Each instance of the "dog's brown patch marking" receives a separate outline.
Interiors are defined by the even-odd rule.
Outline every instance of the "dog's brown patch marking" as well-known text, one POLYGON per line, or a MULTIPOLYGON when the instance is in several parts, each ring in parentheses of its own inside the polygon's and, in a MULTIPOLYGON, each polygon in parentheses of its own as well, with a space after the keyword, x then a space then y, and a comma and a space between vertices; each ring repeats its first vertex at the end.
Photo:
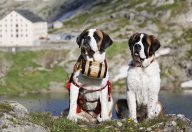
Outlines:
POLYGON ((152 44, 153 38, 153 36, 151 35, 147 35, 147 42, 148 46, 147 53, 149 57, 150 55, 150 49, 152 44))
POLYGON ((101 49, 101 45, 103 40, 103 34, 100 30, 96 29, 96 32, 100 39, 100 41, 98 43, 98 49, 100 50, 101 49))

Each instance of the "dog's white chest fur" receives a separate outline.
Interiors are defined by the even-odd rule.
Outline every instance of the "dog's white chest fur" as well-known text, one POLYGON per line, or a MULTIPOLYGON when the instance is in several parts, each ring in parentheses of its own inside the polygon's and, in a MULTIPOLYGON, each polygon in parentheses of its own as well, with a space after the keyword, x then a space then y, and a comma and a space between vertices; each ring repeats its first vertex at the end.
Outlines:
POLYGON ((160 86, 160 71, 158 63, 155 61, 147 67, 146 68, 138 67, 129 67, 128 72, 127 78, 128 90, 129 90, 135 93, 135 97, 138 105, 143 104, 145 105, 148 104, 149 99, 149 94, 158 94, 160 86), (155 86, 155 87, 152 86, 156 85, 155 86), (151 92, 152 91, 154 92, 151 92))
POLYGON ((91 110, 95 110, 99 102, 99 98, 100 98, 101 91, 93 92, 89 92, 86 90, 82 91, 78 94, 83 96, 84 96, 84 97, 86 100, 87 101, 84 105, 85 109, 90 111, 91 110))

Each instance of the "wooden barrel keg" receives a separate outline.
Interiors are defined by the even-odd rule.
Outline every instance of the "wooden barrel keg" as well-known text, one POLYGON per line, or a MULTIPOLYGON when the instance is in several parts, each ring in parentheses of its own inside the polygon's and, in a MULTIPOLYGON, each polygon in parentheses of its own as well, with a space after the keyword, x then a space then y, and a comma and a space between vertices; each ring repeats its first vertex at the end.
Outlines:
POLYGON ((107 64, 106 60, 102 63, 95 61, 89 61, 83 60, 82 63, 82 74, 89 77, 97 79, 101 79, 106 77, 107 69, 107 64))

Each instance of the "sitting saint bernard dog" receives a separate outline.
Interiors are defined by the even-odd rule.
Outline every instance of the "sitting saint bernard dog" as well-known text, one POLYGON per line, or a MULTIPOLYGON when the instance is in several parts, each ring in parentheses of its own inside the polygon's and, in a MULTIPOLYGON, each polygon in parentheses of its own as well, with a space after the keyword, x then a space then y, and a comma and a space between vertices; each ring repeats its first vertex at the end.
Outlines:
POLYGON ((160 88, 160 70, 158 62, 156 61, 154 57, 155 53, 160 47, 160 43, 153 35, 149 35, 142 33, 134 33, 130 38, 128 42, 129 47, 131 51, 132 60, 130 61, 127 76, 127 100, 125 99, 121 99, 117 101, 115 107, 117 115, 119 118, 123 118, 128 117, 135 121, 135 122, 140 121, 147 118, 151 119, 160 115, 162 115, 162 107, 159 101, 158 100, 158 95, 160 88))
POLYGON ((84 120, 89 122, 104 121, 110 120, 112 116, 112 112, 113 102, 110 91, 111 87, 109 80, 108 69, 105 55, 105 51, 113 42, 109 36, 101 30, 95 29, 86 29, 78 36, 76 41, 81 49, 81 53, 74 67, 73 72, 69 81, 66 87, 69 91, 69 112, 67 118, 70 120, 76 121, 79 119, 84 120), (98 70, 99 71, 93 71, 98 70))

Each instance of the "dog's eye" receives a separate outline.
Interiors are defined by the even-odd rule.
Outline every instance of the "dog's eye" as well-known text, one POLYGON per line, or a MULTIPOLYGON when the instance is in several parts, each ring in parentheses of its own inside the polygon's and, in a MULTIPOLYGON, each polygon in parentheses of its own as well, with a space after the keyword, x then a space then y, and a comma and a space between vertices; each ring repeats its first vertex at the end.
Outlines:
POLYGON ((97 43, 98 42, 99 42, 100 39, 98 35, 96 34, 98 33, 94 33, 94 37, 97 43))

